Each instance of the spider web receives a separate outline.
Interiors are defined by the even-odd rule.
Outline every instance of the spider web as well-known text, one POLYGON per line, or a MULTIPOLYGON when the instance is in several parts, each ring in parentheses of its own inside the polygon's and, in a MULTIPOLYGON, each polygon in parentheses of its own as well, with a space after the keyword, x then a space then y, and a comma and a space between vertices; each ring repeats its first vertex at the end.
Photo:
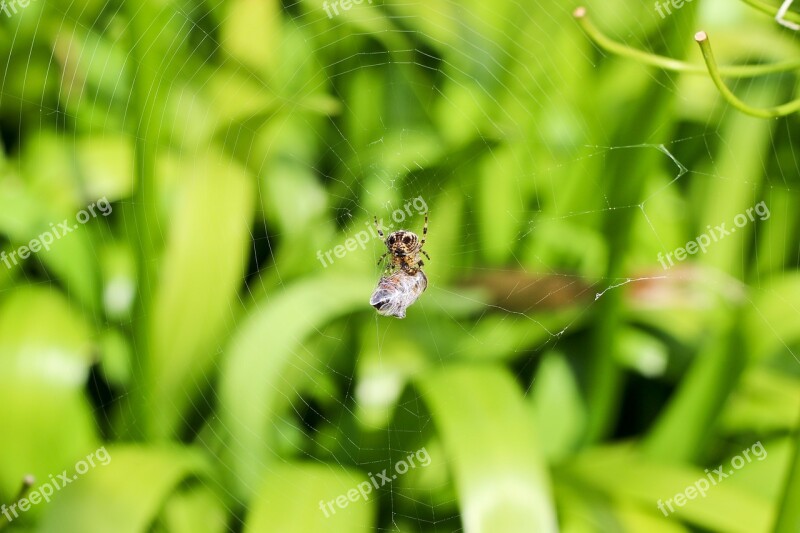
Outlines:
MULTIPOLYGON (((527 10, 508 10, 481 25, 456 2, 442 0, 425 11, 405 2, 355 5, 347 13, 328 19, 321 5, 310 2, 286 3, 280 15, 295 24, 286 34, 310 44, 314 58, 284 56, 283 61, 297 70, 283 80, 288 87, 307 68, 322 70, 297 90, 332 90, 341 107, 340 113, 299 119, 318 153, 298 165, 324 189, 329 201, 302 226, 303 232, 318 231, 322 237, 306 243, 332 249, 368 229, 373 216, 386 219, 416 198, 423 198, 430 216, 427 248, 433 259, 425 265, 430 285, 402 323, 373 313, 366 324, 348 316, 316 330, 314 339, 296 339, 299 352, 318 354, 321 347, 358 345, 348 369, 334 362, 302 368, 321 389, 331 380, 341 383, 343 395, 327 408, 303 393, 291 401, 292 410, 270 424, 279 433, 291 426, 318 437, 323 425, 346 442, 324 459, 290 440, 286 454, 333 466, 373 471, 376 456, 399 458, 414 451, 407 443, 426 438, 434 423, 417 391, 403 387, 409 376, 391 369, 399 352, 412 351, 431 369, 456 359, 486 352, 511 368, 528 396, 535 359, 559 347, 566 337, 582 334, 586 319, 612 291, 657 291, 660 282, 693 282, 699 274, 688 270, 662 271, 650 248, 626 264, 624 277, 607 278, 599 263, 570 268, 538 253, 535 239, 549 228, 593 228, 608 212, 633 211, 634 247, 649 239, 664 253, 673 250, 676 240, 653 221, 653 212, 686 193, 693 184, 731 180, 717 170, 715 146, 725 142, 724 133, 711 125, 682 137, 656 135, 620 147, 588 135, 591 122, 603 119, 599 111, 566 108, 559 92, 587 71, 567 63, 560 69, 545 68, 562 57, 557 45, 550 59, 523 52, 512 57, 498 48, 515 39, 547 40, 546 34, 531 34, 531 29, 569 23, 570 5, 550 11, 553 4, 531 2, 527 10), (582 207, 566 178, 595 163, 602 169, 621 152, 654 152, 660 159, 661 184, 633 205, 615 204, 607 192, 607 175, 601 170, 592 177, 593 199, 582 207), (491 186, 480 187, 479 169, 486 167, 514 176, 512 187, 534 201, 495 207, 505 233, 495 241, 487 233, 479 204, 491 186), (447 132, 456 150, 436 133, 436 105, 448 105, 461 127, 479 132, 460 145, 459 131, 447 132), (513 331, 527 330, 531 333, 501 354, 483 337, 510 325, 513 331), (518 281, 488 298, 473 289, 509 275, 518 281), (358 97, 371 98, 377 91, 385 98, 384 114, 364 114, 358 97), (415 419, 419 439, 408 438, 391 421, 398 415, 415 419), (378 72, 383 78, 362 94, 350 89, 360 78, 378 72), (488 48, 499 55, 485 59, 485 69, 470 70, 470 56, 486 53, 488 48), (557 117, 541 116, 526 108, 527 102, 566 113, 557 117), (465 34, 458 51, 444 38, 454 27, 465 34), (465 340, 455 345, 438 341, 444 327, 465 340), (548 314, 568 307, 573 312, 553 321, 548 314), (371 124, 349 123, 341 117, 369 118, 371 124), (527 295, 528 307, 512 300, 517 294, 527 295), (470 104, 479 111, 473 115, 457 110, 470 104), (390 54, 380 48, 385 44, 401 44, 390 54), (530 161, 550 161, 532 170, 530 161), (510 143, 516 151, 510 156, 503 149, 510 143), (395 100, 411 108, 398 110, 395 100), (364 438, 377 432, 383 439, 364 438), (536 86, 526 85, 542 75, 536 86)), ((283 218, 257 219, 250 233, 254 250, 249 273, 242 280, 241 305, 260 308, 298 281, 298 260, 309 277, 334 270, 379 279, 383 244, 371 235, 368 243, 323 267, 307 245, 302 259, 282 252, 298 237, 283 218)), ((456 498, 420 492, 398 479, 380 495, 379 531, 459 529, 456 498)), ((203 54, 206 46, 218 47, 217 24, 205 8, 186 6, 175 15, 193 40, 174 43, 203 54)), ((29 39, 40 32, 33 5, 9 22, 12 50, 31 50, 29 39)), ((40 128, 49 126, 55 114, 59 125, 82 123, 67 107, 53 108, 46 94, 25 103, 41 110, 40 128)), ((763 187, 769 191, 797 193, 795 178, 800 168, 795 158, 794 168, 776 166, 763 187)), ((123 5, 110 3, 98 21, 109 28, 101 34, 112 40, 123 5)), ((283 103, 276 131, 294 137, 297 123, 289 122, 297 102, 283 103)), ((717 293, 736 292, 741 285, 734 278, 702 277, 717 293)), ((590 65, 595 55, 578 31, 566 35, 560 46, 579 46, 590 65)), ((685 99, 688 92, 675 77, 666 82, 650 72, 647 79, 685 99)), ((76 1, 60 11, 64 26, 84 27, 88 22, 75 15, 76 1)), ((267 197, 269 176, 259 175, 259 204, 267 209, 284 200, 267 197)), ((97 417, 104 417, 127 396, 142 392, 134 387, 97 408, 97 417)), ((421 232, 422 213, 414 212, 392 228, 421 232)), ((220 61, 225 68, 250 76, 252 67, 231 56, 220 61)), ((721 2, 707 2, 700 17, 712 28, 721 2)), ((794 121, 785 120, 773 134, 794 140, 794 121)), ((652 14, 636 27, 623 29, 645 36, 654 26, 652 14)), ((238 146, 235 159, 251 155, 226 134, 222 144, 238 146)), ((37 271, 24 272, 29 283, 51 283, 37 271)), ((228 135, 257 134, 260 126, 247 124, 228 135)), ((223 367, 219 361, 205 378, 210 388, 223 367)), ((800 363, 791 340, 785 341, 785 353, 800 363)), ((594 8, 616 24, 613 8, 594 8)), ((83 132, 64 127, 77 146, 83 132)), ((757 294, 774 290, 756 283, 747 289, 757 294)), ((0 104, 18 95, 4 88, 0 104)), ((744 297, 757 313, 755 296, 744 297)), ((772 213, 793 224, 789 213, 772 213)), ((55 57, 46 72, 58 72, 55 57)), ((436 488, 445 495, 450 479, 436 488)), ((759 232, 754 232, 753 247, 759 249, 759 232)), ((638 8, 616 6, 628 15, 638 8)), ((205 399, 195 410, 208 413, 205 399)), ((229 488, 217 484, 213 489, 226 494, 229 488)), ((80 93, 69 96, 81 99, 95 96, 80 93)), ((130 410, 128 424, 139 424, 130 410)), ((238 324, 230 325, 228 335, 235 334, 238 324)), ((231 515, 239 511, 223 503, 231 515)), ((366 311, 370 294, 363 294, 366 311)))

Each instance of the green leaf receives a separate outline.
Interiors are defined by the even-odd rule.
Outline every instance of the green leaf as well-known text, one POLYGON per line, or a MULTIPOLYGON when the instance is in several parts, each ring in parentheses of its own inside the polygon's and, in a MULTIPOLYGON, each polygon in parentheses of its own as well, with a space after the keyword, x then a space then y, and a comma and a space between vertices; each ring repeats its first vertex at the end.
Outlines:
MULTIPOLYGON (((81 391, 70 390, 35 381, 31 382, 23 379, 16 383, 5 383, 0 386, 0 405, 7 406, 0 410, 0 426, 2 433, 0 440, 0 500, 4 503, 17 494, 24 476, 32 474, 35 480, 33 490, 48 480, 48 476, 55 475, 72 466, 97 447, 97 435, 91 407, 81 391)), ((34 516, 41 510, 36 507, 30 511, 34 516)))
MULTIPOLYGON (((30 261, 40 261, 51 271, 89 308, 93 308, 99 301, 99 273, 93 257, 92 244, 85 228, 76 223, 76 214, 60 204, 62 200, 55 200, 51 203, 47 203, 38 198, 19 180, 0 180, 0 233, 6 233, 14 248, 1 257, 2 267, 9 268, 30 261), (28 259, 23 259, 19 253, 29 254, 20 247, 30 247, 34 241, 38 243, 38 252, 30 252, 28 259), (64 221, 71 230, 68 234, 59 225, 64 221)), ((95 224, 99 222, 92 218, 86 224, 95 224)))
POLYGON ((790 432, 797 426, 797 414, 800 410, 800 383, 797 379, 767 368, 755 367, 745 372, 739 385, 732 395, 720 417, 720 430, 728 434, 741 434, 754 433, 759 435, 782 432, 790 432))
POLYGON ((412 326, 389 324, 385 331, 376 336, 374 324, 366 324, 362 333, 361 350, 357 357, 356 370, 357 385, 353 393, 356 401, 355 418, 365 431, 385 431, 389 426, 406 385, 413 377, 425 371, 430 363, 418 343, 414 342, 412 326))
POLYGON ((503 265, 513 254, 521 224, 524 219, 528 200, 525 194, 522 177, 523 173, 521 150, 516 146, 510 146, 488 153, 481 162, 479 173, 479 204, 480 236, 483 253, 491 265, 503 265))
POLYGON ((564 355, 557 352, 551 352, 543 357, 532 386, 530 399, 537 428, 548 438, 542 440, 543 453, 553 462, 563 458, 576 448, 585 431, 586 417, 586 409, 582 399, 578 382, 564 355))
POLYGON ((73 391, 82 390, 86 382, 90 365, 93 361, 91 336, 89 328, 83 316, 74 310, 60 293, 41 288, 21 287, 13 291, 0 306, 0 388, 11 383, 39 383, 48 387, 73 391))
POLYGON ((230 436, 224 454, 224 460, 235 476, 236 491, 241 494, 251 494, 269 467, 268 463, 274 458, 273 448, 275 440, 273 423, 280 409, 292 400, 293 383, 284 383, 283 376, 303 353, 298 353, 297 349, 304 338, 335 318, 358 309, 372 311, 368 303, 374 283, 372 279, 327 275, 295 284, 282 293, 259 304, 249 315, 230 342, 221 374, 220 399, 222 427, 230 436))
POLYGON ((639 329, 631 327, 626 327, 620 331, 617 352, 614 354, 619 364, 631 369, 648 378, 654 378, 662 376, 666 371, 669 361, 668 347, 657 338, 639 329))
POLYGON ((555 510, 552 501, 549 477, 545 467, 543 455, 537 442, 540 438, 517 385, 505 371, 494 367, 476 365, 447 368, 419 379, 419 388, 431 412, 449 458, 456 482, 464 529, 468 533, 493 532, 557 532, 555 510))
POLYGON ((705 529, 735 533, 756 533, 768 531, 774 515, 774 508, 757 494, 743 491, 733 483, 722 481, 715 485, 711 485, 704 470, 673 464, 665 464, 649 461, 628 447, 592 449, 565 465, 567 473, 593 489, 603 491, 613 498, 636 503, 647 509, 657 509, 658 502, 663 501, 665 512, 670 513, 666 502, 701 480, 706 480, 710 486, 703 496, 695 487, 695 499, 686 499, 683 507, 673 503, 674 514, 669 515, 705 529))
POLYGON ((181 482, 189 478, 208 474, 209 468, 204 457, 192 450, 177 447, 163 448, 147 448, 139 446, 108 447, 106 465, 99 462, 62 491, 56 493, 56 497, 47 507, 38 529, 42 533, 52 532, 65 533, 140 533, 148 530, 165 501, 181 482))
POLYGON ((175 206, 152 315, 152 347, 148 361, 152 400, 159 408, 153 410, 153 431, 159 435, 170 435, 183 418, 184 412, 207 379, 204 375, 213 364, 226 323, 231 319, 231 308, 236 303, 237 293, 243 281, 255 199, 252 179, 246 171, 224 157, 212 154, 201 158, 188 171, 191 177, 175 206))
POLYGON ((373 486, 364 474, 335 467, 311 464, 289 463, 275 467, 265 479, 263 486, 254 500, 243 533, 259 533, 269 531, 285 533, 303 533, 317 531, 352 533, 374 531, 374 519, 375 511, 373 486))
POLYGON ((639 508, 632 505, 617 505, 613 511, 622 526, 622 531, 636 532, 659 533, 688 533, 689 530, 681 524, 659 514, 657 517, 655 513, 643 511, 639 508))
MULTIPOLYGON (((726 230, 732 230, 730 235, 722 237, 708 248, 707 253, 698 256, 698 262, 724 271, 741 280, 743 276, 743 256, 750 237, 754 231, 755 222, 748 221, 742 228, 734 227, 734 219, 739 215, 744 216, 747 209, 755 205, 755 192, 764 178, 763 163, 771 141, 776 123, 737 113, 729 113, 720 133, 725 143, 713 165, 713 173, 725 178, 702 182, 708 189, 703 191, 703 203, 696 230, 698 235, 710 232, 708 226, 726 225, 726 230)), ((774 95, 775 88, 767 83, 751 85, 747 100, 754 105, 768 105, 774 95)))
POLYGON ((75 141, 75 163, 79 171, 85 196, 92 201, 101 198, 107 198, 111 202, 132 196, 134 179, 133 172, 134 159, 133 152, 133 145, 127 137, 104 135, 103 136, 83 137, 75 141))
POLYGON ((798 531, 800 527, 800 509, 797 504, 800 494, 800 433, 796 433, 794 440, 794 454, 789 465, 787 477, 781 503, 777 514, 774 533, 790 533, 798 531))
POLYGON ((799 357, 790 349, 800 341, 800 308, 796 305, 800 298, 800 275, 796 272, 789 272, 784 275, 772 278, 752 296, 751 305, 747 306, 743 319, 748 347, 746 351, 751 361, 757 361, 770 356, 776 356, 793 366, 799 357))
POLYGON ((83 393, 92 359, 90 331, 82 316, 74 311, 59 293, 40 288, 18 288, 9 295, 0 308, 0 405, 7 406, 0 410, 0 426, 3 436, 0 440, 0 492, 10 496, 18 490, 23 476, 30 474, 45 481, 48 475, 58 472, 93 448, 96 437, 90 406, 83 393))
POLYGON ((174 493, 164 506, 157 528, 153 533, 163 532, 168 533, 223 533, 229 530, 227 523, 229 518, 228 509, 216 494, 206 486, 200 485, 194 485, 181 492, 174 493))
POLYGON ((219 30, 221 45, 224 51, 233 58, 237 64, 241 64, 251 70, 264 76, 273 70, 279 58, 278 47, 281 37, 281 3, 276 0, 268 0, 257 2, 252 2, 248 0, 233 0, 227 4, 227 15, 223 19, 219 30), (263 38, 253 40, 252 35, 259 35, 263 38))

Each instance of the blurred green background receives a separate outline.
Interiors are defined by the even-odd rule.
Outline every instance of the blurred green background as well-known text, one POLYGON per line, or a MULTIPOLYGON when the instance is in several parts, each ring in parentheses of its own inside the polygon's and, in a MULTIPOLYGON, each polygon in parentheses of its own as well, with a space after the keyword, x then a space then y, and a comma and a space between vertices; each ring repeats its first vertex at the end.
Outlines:
MULTIPOLYGON (((103 199, 113 208, 24 259, 0 265, 0 502, 10 507, 105 446, 111 461, 90 469, 19 517, 0 516, 0 530, 11 532, 554 532, 800 532, 800 288, 798 116, 766 120, 744 115, 723 100, 707 75, 669 72, 602 51, 571 16, 577 5, 549 0, 290 1, 265 0, 7 1, 0 10, 0 249, 8 256, 103 199), (368 305, 385 247, 375 238, 326 264, 317 259, 419 197, 429 210, 427 290, 403 320, 381 317, 368 305), (657 259, 761 202, 770 212, 667 270, 657 259), (321 507, 424 447, 431 460, 328 516, 321 507), (766 453, 669 514, 657 507, 760 442, 766 453)), ((753 65, 798 61, 797 34, 772 20, 778 1, 694 0, 662 16, 651 1, 594 0, 586 4, 591 20, 608 38, 636 49, 704 65, 692 35, 706 29, 720 65, 753 65)), ((727 80, 735 95, 754 106, 770 107, 796 98, 797 78, 791 71, 727 80)), ((402 225, 419 234, 423 216, 411 210, 402 225)))

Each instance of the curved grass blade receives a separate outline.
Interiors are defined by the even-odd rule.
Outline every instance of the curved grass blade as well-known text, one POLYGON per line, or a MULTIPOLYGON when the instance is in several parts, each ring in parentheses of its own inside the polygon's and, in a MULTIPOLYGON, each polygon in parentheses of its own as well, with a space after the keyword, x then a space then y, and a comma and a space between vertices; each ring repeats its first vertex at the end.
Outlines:
POLYGON ((253 310, 231 341, 221 374, 220 393, 220 416, 225 431, 230 437, 223 459, 235 474, 236 493, 251 496, 258 488, 267 469, 267 463, 275 456, 274 445, 275 430, 272 424, 279 409, 290 401, 284 389, 292 384, 283 383, 283 376, 298 355, 296 351, 303 339, 331 320, 360 308, 369 309, 368 299, 373 287, 373 280, 332 275, 327 275, 299 283, 253 310))
POLYGON ((465 533, 477 533, 502 531, 507 533, 556 532, 557 528, 549 477, 529 410, 516 384, 506 372, 498 368, 477 365, 451 367, 421 377, 418 386, 431 412, 448 456, 457 486, 465 533))
POLYGON ((373 531, 375 510, 371 497, 376 496, 365 491, 366 501, 358 489, 359 485, 364 488, 371 485, 365 475, 340 468, 322 465, 295 463, 288 463, 273 469, 265 479, 265 483, 253 503, 251 512, 246 522, 244 533, 258 533, 268 531, 279 531, 283 533, 303 533, 315 531, 323 531, 333 533, 356 533, 373 531))

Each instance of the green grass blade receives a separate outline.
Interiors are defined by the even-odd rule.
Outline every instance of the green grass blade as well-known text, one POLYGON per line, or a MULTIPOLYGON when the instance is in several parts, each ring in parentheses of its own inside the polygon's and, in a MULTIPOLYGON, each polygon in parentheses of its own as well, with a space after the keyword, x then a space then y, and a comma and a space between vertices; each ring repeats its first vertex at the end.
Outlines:
POLYGON ((151 417, 150 434, 162 438, 179 433, 179 426, 192 402, 202 390, 200 385, 209 381, 204 374, 213 364, 226 324, 231 320, 231 309, 236 307, 238 290, 242 286, 250 244, 250 228, 254 214, 255 194, 252 177, 241 167, 224 156, 212 154, 184 167, 187 181, 170 218, 171 224, 160 269, 159 285, 153 300, 151 349, 147 365, 150 380, 148 390, 158 408, 149 410, 151 417))
POLYGON ((275 468, 266 478, 263 486, 254 500, 243 533, 259 533, 269 531, 285 533, 301 533, 321 531, 336 533, 354 533, 374 531, 375 499, 374 492, 367 493, 366 488, 372 486, 365 475, 340 468, 312 464, 288 463, 275 468), (357 491, 360 484, 364 490, 367 500, 357 491))
POLYGON ((476 365, 447 368, 420 378, 419 388, 431 412, 444 445, 457 486, 463 526, 466 533, 503 532, 509 533, 556 532, 557 528, 549 477, 542 452, 536 442, 545 437, 538 434, 533 424, 533 417, 525 403, 518 386, 505 371, 489 366, 476 365))
POLYGON ((231 438, 222 458, 235 475, 235 490, 241 495, 251 495, 260 485, 269 463, 274 457, 274 422, 279 409, 293 399, 286 396, 285 388, 294 384, 285 384, 282 377, 302 354, 296 352, 304 338, 335 318, 358 309, 373 312, 368 302, 374 286, 371 280, 333 275, 325 275, 291 286, 279 295, 259 304, 251 313, 230 342, 221 373, 220 393, 221 419, 231 438))
POLYGON ((110 447, 106 450, 108 459, 102 462, 97 460, 95 466, 64 490, 47 506, 45 514, 36 531, 43 533, 55 532, 62 533, 140 533, 148 530, 168 496, 178 487, 179 483, 194 476, 207 475, 209 466, 205 459, 195 451, 176 447, 164 448, 147 448, 135 446, 110 447))

